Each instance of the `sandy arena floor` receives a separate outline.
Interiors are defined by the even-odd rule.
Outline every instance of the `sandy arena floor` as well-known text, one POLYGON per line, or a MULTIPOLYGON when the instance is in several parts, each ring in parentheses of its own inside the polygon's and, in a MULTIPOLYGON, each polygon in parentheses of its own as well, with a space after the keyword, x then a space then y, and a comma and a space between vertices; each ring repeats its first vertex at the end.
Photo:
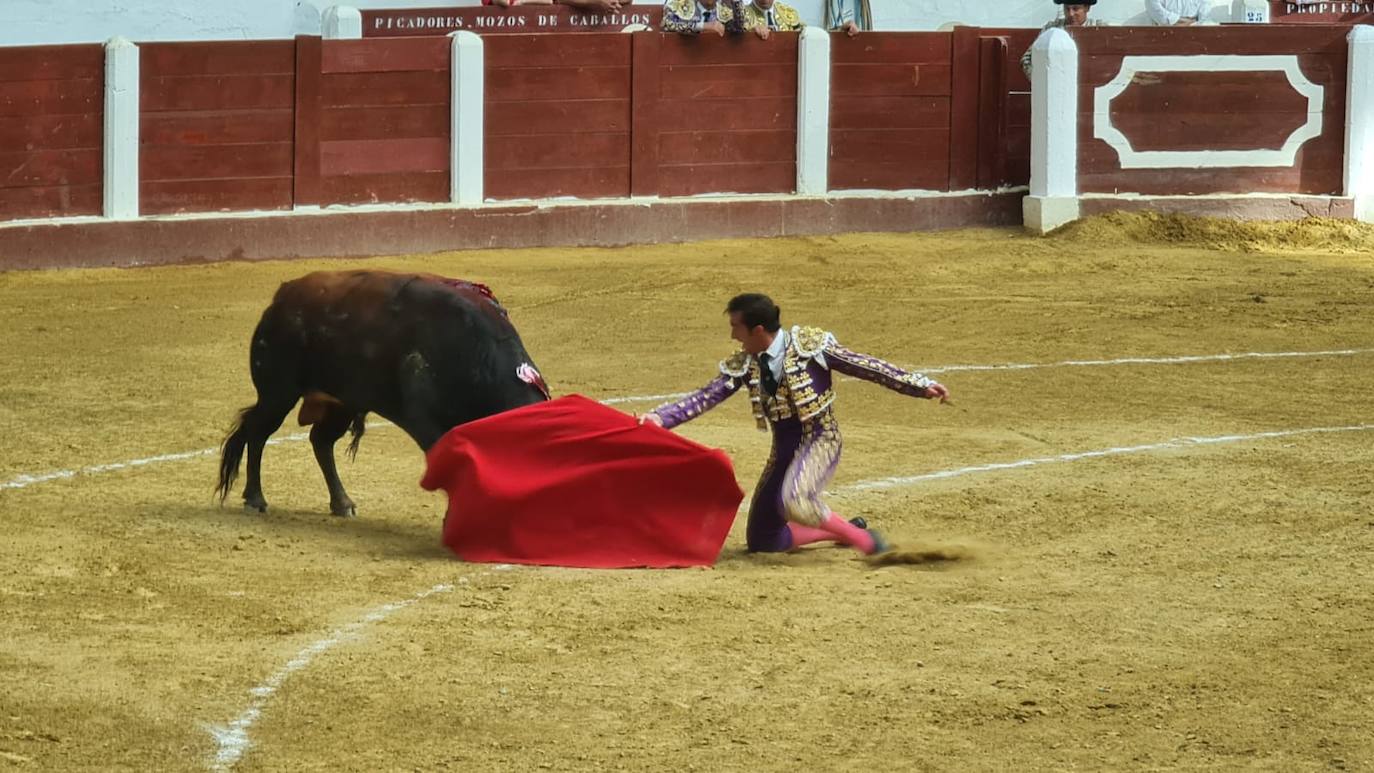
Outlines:
MULTIPOLYGON (((320 261, 0 274, 0 439, 0 768, 47 770, 1073 770, 1374 770, 1374 231, 1333 223, 1254 227, 1116 216, 1043 240, 997 230, 638 247, 474 252, 342 262, 320 261), (419 490, 423 455, 394 427, 370 430, 356 462, 341 467, 361 517, 334 519, 306 442, 270 446, 263 469, 270 514, 255 517, 212 501, 217 444, 237 409, 253 401, 247 370, 248 335, 279 281, 343 264, 419 269, 488 282, 507 306, 555 392, 611 398, 679 392, 701 385, 732 346, 721 307, 734 292, 765 288, 781 303, 785 320, 831 327, 845 344, 919 369, 1024 364, 1036 367, 943 370, 956 406, 906 399, 859 382, 841 382, 838 409, 847 444, 832 503, 846 515, 863 515, 900 543, 971 546, 974 560, 941 566, 871 568, 844 549, 809 549, 782 556, 744 555, 742 517, 714 570, 604 572, 462 564, 438 545, 443 497, 419 490)), ((730 453, 747 490, 767 451, 739 397, 681 431, 730 453)))

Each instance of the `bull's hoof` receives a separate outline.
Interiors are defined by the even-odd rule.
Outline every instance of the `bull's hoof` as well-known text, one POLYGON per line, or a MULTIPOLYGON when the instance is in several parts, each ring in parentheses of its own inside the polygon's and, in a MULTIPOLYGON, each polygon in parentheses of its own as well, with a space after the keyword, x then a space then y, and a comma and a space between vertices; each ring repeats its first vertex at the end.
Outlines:
POLYGON ((352 501, 344 501, 346 502, 331 503, 331 512, 334 516, 344 518, 353 518, 357 516, 356 507, 352 501))

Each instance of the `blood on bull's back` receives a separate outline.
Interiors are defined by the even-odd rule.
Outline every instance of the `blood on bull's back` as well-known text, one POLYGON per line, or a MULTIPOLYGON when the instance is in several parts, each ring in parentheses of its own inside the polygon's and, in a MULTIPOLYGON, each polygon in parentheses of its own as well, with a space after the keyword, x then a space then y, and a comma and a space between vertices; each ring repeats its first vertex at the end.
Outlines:
POLYGON ((300 400, 300 423, 312 425, 311 441, 330 492, 332 512, 349 516, 357 511, 338 480, 332 446, 351 429, 355 452, 368 413, 376 412, 405 430, 425 451, 455 425, 549 398, 548 390, 506 312, 484 285, 430 275, 357 270, 340 272, 317 272, 282 284, 251 337, 250 370, 259 401, 244 410, 223 444, 218 492, 222 500, 235 479, 243 450, 248 451, 248 474, 244 494, 246 508, 265 511, 259 475, 262 446, 300 400))

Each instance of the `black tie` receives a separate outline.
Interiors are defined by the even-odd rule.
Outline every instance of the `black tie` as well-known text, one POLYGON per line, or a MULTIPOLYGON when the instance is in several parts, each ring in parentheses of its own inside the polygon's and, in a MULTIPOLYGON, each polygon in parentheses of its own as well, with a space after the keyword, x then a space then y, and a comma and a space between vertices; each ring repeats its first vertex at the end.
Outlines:
POLYGON ((760 371, 760 378, 762 386, 770 397, 775 396, 778 389, 778 383, 773 373, 770 362, 771 356, 766 352, 759 355, 760 371))

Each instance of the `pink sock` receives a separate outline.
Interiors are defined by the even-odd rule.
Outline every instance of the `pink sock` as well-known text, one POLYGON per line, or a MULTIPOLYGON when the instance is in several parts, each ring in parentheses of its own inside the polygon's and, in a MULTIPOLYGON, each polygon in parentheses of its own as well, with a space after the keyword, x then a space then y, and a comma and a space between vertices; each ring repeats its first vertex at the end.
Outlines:
POLYGON ((789 522, 788 527, 792 534, 794 547, 822 541, 836 541, 855 548, 866 554, 871 553, 875 547, 873 539, 868 532, 849 523, 832 511, 818 529, 789 522))
POLYGON ((792 536, 792 546, 797 547, 818 542, 833 541, 837 539, 835 535, 825 530, 789 522, 787 526, 792 536))
POLYGON ((822 528, 834 534, 837 540, 857 549, 866 554, 872 553, 876 547, 873 538, 866 530, 858 528, 832 511, 823 523, 822 528))

